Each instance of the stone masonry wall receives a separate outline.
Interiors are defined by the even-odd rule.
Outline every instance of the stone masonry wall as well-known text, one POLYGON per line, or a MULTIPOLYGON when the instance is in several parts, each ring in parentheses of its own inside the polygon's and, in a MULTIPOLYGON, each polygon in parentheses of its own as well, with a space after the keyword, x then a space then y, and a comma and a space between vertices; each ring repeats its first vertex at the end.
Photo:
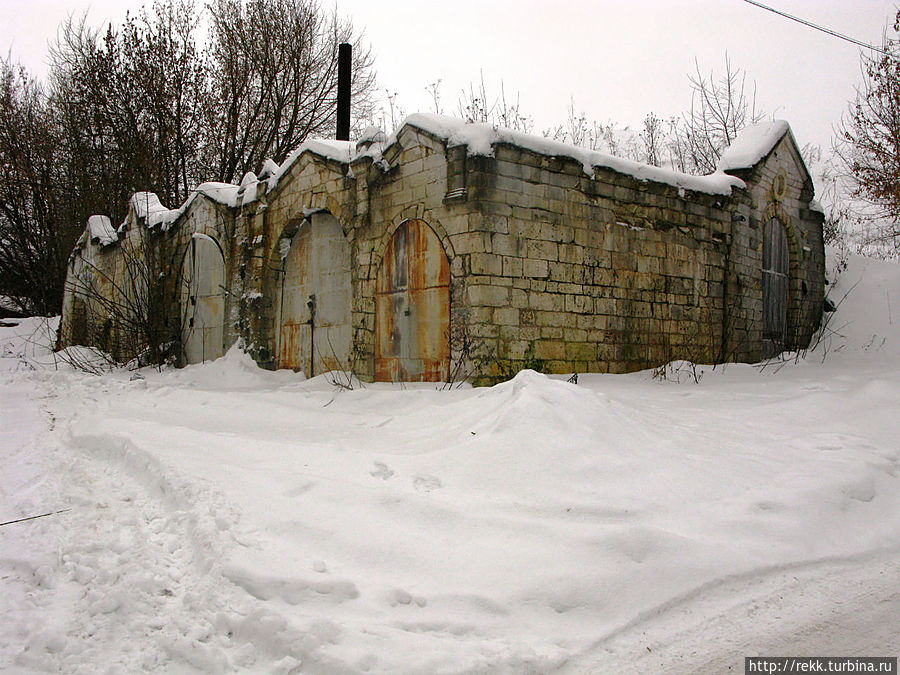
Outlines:
POLYGON ((489 376, 505 376, 523 367, 538 367, 547 372, 622 372, 654 366, 678 358, 709 362, 719 359, 723 341, 723 300, 727 242, 732 216, 721 207, 725 199, 697 193, 679 193, 677 188, 639 181, 610 170, 598 170, 593 178, 585 175, 581 163, 541 155, 511 146, 496 147, 496 158, 468 158, 469 199, 479 206, 464 241, 458 247, 466 273, 473 332, 483 341, 490 362, 489 376))
MULTIPOLYGON (((258 182, 259 199, 234 210, 198 197, 166 233, 149 233, 172 260, 168 293, 178 309, 178 267, 193 232, 205 233, 221 243, 226 269, 224 348, 241 336, 260 365, 271 366, 281 250, 311 210, 327 210, 339 221, 350 247, 352 350, 350 367, 363 379, 374 378, 376 276, 393 233, 407 219, 422 219, 435 232, 450 262, 451 301, 449 323, 452 363, 460 358, 461 336, 478 347, 463 372, 476 372, 488 382, 530 366, 548 372, 622 372, 651 367, 679 358, 700 362, 759 359, 762 354, 762 226, 773 217, 784 224, 790 243, 790 327, 793 346, 805 345, 820 318, 824 278, 821 214, 808 210, 813 188, 789 134, 755 168, 735 173, 749 185, 728 196, 694 192, 600 168, 588 176, 579 160, 544 155, 510 144, 496 143, 493 156, 467 156, 466 147, 448 147, 448 142, 413 126, 405 126, 378 162, 366 154, 348 164, 305 151, 270 193, 258 182)), ((119 245, 103 248, 86 242, 74 258, 70 276, 79 276, 90 263, 121 275, 119 245)), ((96 306, 79 309, 69 293, 64 328, 71 345, 80 326, 103 326, 96 306)), ((126 235, 136 237, 136 221, 126 235)))
MULTIPOLYGON (((361 376, 370 379, 374 377, 375 335, 375 288, 377 275, 388 243, 398 226, 406 220, 418 218, 424 220, 436 234, 450 262, 451 282, 451 324, 455 315, 464 315, 465 305, 460 300, 466 280, 466 269, 458 248, 476 213, 474 205, 463 200, 448 198, 448 165, 445 145, 428 134, 406 127, 399 136, 397 144, 385 154, 385 161, 393 167, 388 171, 367 161, 352 166, 360 188, 360 214, 353 233, 354 280, 353 323, 357 365, 361 376)), ((456 343, 451 338, 451 358, 456 343)))
POLYGON ((821 320, 825 263, 822 230, 824 214, 808 209, 813 193, 813 184, 787 134, 754 169, 734 173, 748 184, 748 189, 737 196, 735 211, 741 218, 735 226, 731 255, 730 303, 734 326, 727 354, 733 360, 756 361, 764 357, 762 335, 763 321, 762 279, 763 231, 765 223, 774 218, 783 225, 788 238, 790 264, 787 348, 794 349, 806 347, 821 320))

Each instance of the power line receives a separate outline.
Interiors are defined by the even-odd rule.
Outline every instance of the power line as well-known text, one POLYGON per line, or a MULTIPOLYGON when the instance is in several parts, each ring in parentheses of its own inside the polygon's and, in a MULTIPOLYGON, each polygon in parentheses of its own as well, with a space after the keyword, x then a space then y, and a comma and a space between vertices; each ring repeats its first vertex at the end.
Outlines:
POLYGON ((745 2, 789 19, 830 35, 868 49, 878 52, 887 56, 895 56, 886 49, 872 45, 798 17, 770 7, 754 0, 744 0, 745 2))

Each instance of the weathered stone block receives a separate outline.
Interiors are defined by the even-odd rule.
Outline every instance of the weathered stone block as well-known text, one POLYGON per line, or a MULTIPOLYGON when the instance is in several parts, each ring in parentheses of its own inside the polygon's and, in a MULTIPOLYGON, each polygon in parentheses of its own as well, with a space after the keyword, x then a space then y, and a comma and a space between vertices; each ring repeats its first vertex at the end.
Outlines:
POLYGON ((505 307, 501 308, 493 309, 493 322, 499 325, 519 325, 519 310, 511 307, 505 307))
POLYGON ((522 277, 524 273, 523 260, 515 257, 503 256, 502 261, 502 272, 504 276, 511 277, 522 277))
POLYGON ((526 258, 522 260, 522 273, 525 277, 536 278, 546 278, 549 274, 548 262, 545 260, 538 260, 530 258, 526 258))
POLYGON ((557 312, 561 312, 565 310, 565 300, 566 296, 557 294, 539 293, 532 293, 529 298, 529 304, 531 308, 541 310, 557 312))
POLYGON ((550 359, 557 359, 561 360, 566 358, 566 342, 559 340, 539 340, 534 347, 534 354, 536 358, 545 360, 550 359))
POLYGON ((472 274, 501 276, 503 273, 503 261, 501 256, 492 254, 482 253, 472 253, 469 257, 469 265, 472 274))
POLYGON ((567 359, 571 361, 592 361, 597 359, 597 345, 592 343, 584 342, 567 342, 565 348, 565 354, 567 359))
POLYGON ((467 288, 469 301, 474 306, 480 305, 487 306, 507 306, 509 302, 509 289, 504 287, 489 285, 471 285, 467 288))
POLYGON ((539 240, 529 240, 526 244, 526 253, 528 258, 554 261, 558 261, 558 252, 557 243, 539 240))
POLYGON ((566 311, 582 314, 594 311, 593 310, 593 299, 587 296, 581 295, 565 295, 565 307, 566 311))

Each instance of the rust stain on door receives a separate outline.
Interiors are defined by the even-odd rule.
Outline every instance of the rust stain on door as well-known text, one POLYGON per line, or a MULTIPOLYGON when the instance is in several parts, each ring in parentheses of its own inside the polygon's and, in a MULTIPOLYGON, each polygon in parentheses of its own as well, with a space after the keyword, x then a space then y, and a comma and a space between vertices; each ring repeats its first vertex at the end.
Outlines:
POLYGON ((337 369, 347 369, 349 365, 351 324, 350 315, 351 278, 349 245, 337 220, 330 214, 314 214, 302 225, 294 236, 282 268, 282 279, 277 322, 276 367, 302 371, 309 376, 337 369))
POLYGON ((437 236, 426 222, 418 219, 405 221, 395 232, 385 252, 376 282, 376 335, 375 378, 379 381, 442 381, 449 376, 449 324, 450 308, 449 285, 450 278, 449 261, 437 236))

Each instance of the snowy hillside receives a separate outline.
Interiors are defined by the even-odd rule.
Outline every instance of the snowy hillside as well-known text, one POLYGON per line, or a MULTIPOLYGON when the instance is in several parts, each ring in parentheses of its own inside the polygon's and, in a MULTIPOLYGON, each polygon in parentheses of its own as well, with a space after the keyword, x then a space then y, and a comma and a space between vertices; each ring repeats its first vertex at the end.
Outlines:
POLYGON ((577 385, 528 371, 494 388, 437 391, 433 385, 364 385, 348 391, 286 372, 263 372, 236 349, 217 362, 175 370, 93 375, 73 371, 51 355, 37 319, 0 329, 0 522, 61 510, 51 516, 0 526, 0 672, 293 672, 312 673, 599 672, 737 672, 753 654, 897 654, 900 596, 900 266, 853 257, 829 295, 840 305, 821 344, 806 357, 753 366, 703 367, 699 384, 674 372, 663 382, 647 372, 623 376, 581 375, 577 385))

